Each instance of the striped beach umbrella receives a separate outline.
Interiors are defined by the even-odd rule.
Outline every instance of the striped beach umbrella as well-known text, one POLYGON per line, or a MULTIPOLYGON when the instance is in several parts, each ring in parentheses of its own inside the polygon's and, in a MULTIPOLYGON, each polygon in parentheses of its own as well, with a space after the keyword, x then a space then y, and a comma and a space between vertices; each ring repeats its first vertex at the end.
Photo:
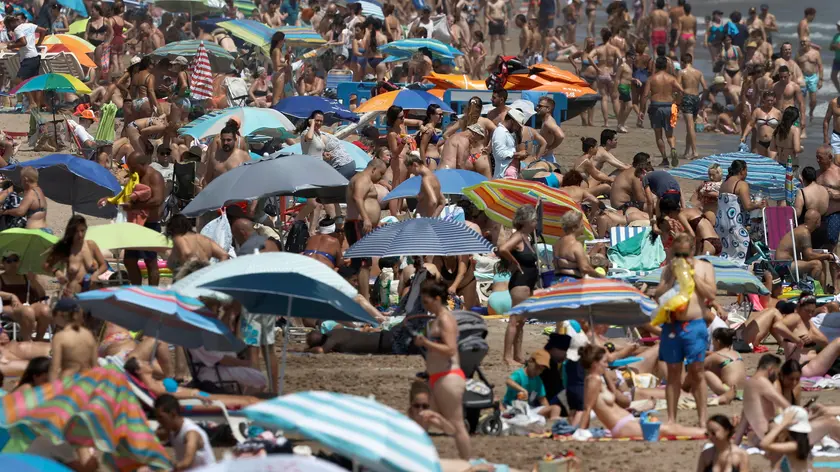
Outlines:
POLYGON ((9 92, 11 95, 37 91, 51 91, 64 93, 85 94, 90 94, 91 90, 82 82, 77 78, 69 74, 59 73, 48 73, 33 77, 22 82, 9 92))
POLYGON ((326 44, 326 40, 311 27, 286 26, 275 29, 277 31, 282 31, 285 35, 285 44, 290 47, 312 47, 326 44))
MULTIPOLYGON (((750 293, 754 293, 762 295, 766 295, 770 293, 759 278, 736 263, 724 258, 713 256, 698 256, 697 259, 704 260, 710 262, 714 268, 716 285, 717 289, 736 294, 750 293)), ((662 273, 662 269, 658 269, 638 279, 637 281, 652 284, 659 284, 662 273)))
POLYGON ((153 5, 171 13, 189 13, 191 16, 197 14, 218 12, 227 7, 223 0, 154 0, 153 5))
POLYGON ((384 21, 384 15, 381 4, 374 2, 366 0, 360 0, 358 1, 349 2, 348 6, 353 3, 357 3, 361 4, 362 8, 362 15, 365 17, 373 17, 384 21))
POLYGON ((197 299, 185 296, 173 291, 150 286, 126 286, 100 289, 79 294, 78 299, 80 306, 89 310, 93 317, 116 324, 131 331, 142 331, 148 335, 172 344, 189 348, 204 347, 209 350, 224 351, 238 351, 244 346, 219 319, 197 299))
POLYGON ((656 308, 656 303, 630 284, 614 279, 583 278, 571 283, 561 283, 545 289, 536 290, 532 296, 510 310, 509 315, 523 315, 529 318, 547 321, 561 321, 577 319, 588 319, 590 323, 620 326, 631 326, 649 323, 651 314, 656 308))
MULTIPOLYGON (((770 158, 753 153, 736 152, 713 155, 692 161, 669 171, 673 176, 695 180, 708 180, 708 169, 713 164, 718 164, 725 174, 732 162, 737 159, 744 160, 747 164, 747 180, 752 192, 761 191, 769 196, 773 200, 780 201, 786 199, 786 167, 770 158)), ((792 179, 793 186, 798 188, 799 184, 797 179, 792 179)))
POLYGON ((416 423, 400 412, 368 398, 332 392, 308 391, 283 396, 247 407, 239 413, 259 425, 306 437, 370 470, 380 472, 436 472, 441 470, 438 453, 428 434, 416 423))
MULTIPOLYGON (((203 42, 199 40, 186 40, 171 43, 159 48, 152 52, 152 55, 158 57, 167 57, 170 59, 174 59, 180 55, 188 59, 195 57, 198 53, 200 44, 203 42)), ((225 72, 230 70, 235 58, 227 51, 217 44, 212 42, 209 42, 204 45, 211 65, 213 70, 217 72, 225 72)))
POLYGON ((77 374, 66 376, 38 387, 19 389, 0 398, 0 428, 6 429, 10 438, 3 452, 23 452, 35 438, 41 436, 48 438, 55 444, 65 442, 73 446, 93 447, 102 452, 104 460, 110 470, 133 471, 145 465, 157 470, 172 470, 171 462, 164 449, 147 423, 147 419, 124 374, 114 369, 97 367, 77 374))
POLYGON ((390 54, 403 52, 412 54, 418 52, 421 48, 426 48, 430 50, 434 58, 452 58, 459 55, 464 55, 461 51, 452 46, 435 39, 416 38, 411 38, 407 39, 403 39, 391 42, 379 48, 384 53, 390 54))
POLYGON ((199 100, 210 99, 213 95, 213 78, 208 54, 203 41, 200 41, 196 54, 191 64, 190 73, 190 88, 191 98, 199 100))
POLYGON ((493 245, 480 234, 460 222, 431 218, 416 218, 380 227, 365 236, 348 249, 345 254, 345 258, 384 257, 420 255, 435 255, 446 256, 480 254, 486 254, 493 251, 493 245))
POLYGON ((491 219, 506 226, 511 227, 514 214, 519 206, 530 205, 536 206, 539 201, 543 206, 543 234, 548 242, 552 243, 565 234, 560 225, 560 217, 570 211, 581 212, 584 230, 583 239, 587 240, 594 239, 594 232, 583 211, 579 204, 566 193, 561 190, 555 189, 538 182, 524 180, 497 179, 486 181, 476 185, 463 189, 464 194, 481 210, 491 219))
POLYGON ((264 24, 253 20, 240 20, 220 21, 217 26, 225 29, 233 36, 238 38, 245 42, 256 46, 260 48, 268 55, 271 38, 276 31, 264 24))
POLYGON ((203 115, 177 131, 181 134, 190 135, 195 139, 202 139, 206 137, 218 135, 230 119, 234 118, 239 120, 240 126, 240 135, 247 136, 259 129, 269 126, 276 128, 282 127, 289 131, 296 128, 289 119, 278 111, 268 108, 246 107, 230 107, 203 115))
POLYGON ((429 105, 436 104, 446 113, 454 113, 451 107, 440 99, 427 92, 416 90, 402 89, 374 96, 358 107, 355 111, 358 114, 362 114, 375 111, 386 111, 393 105, 399 106, 407 110, 426 110, 429 105))

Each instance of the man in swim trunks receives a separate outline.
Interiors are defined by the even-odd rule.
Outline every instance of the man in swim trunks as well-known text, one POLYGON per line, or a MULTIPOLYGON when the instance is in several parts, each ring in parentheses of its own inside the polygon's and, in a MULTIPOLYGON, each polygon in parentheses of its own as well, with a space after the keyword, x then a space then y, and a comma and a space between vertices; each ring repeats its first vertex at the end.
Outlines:
POLYGON ((836 97, 829 101, 823 124, 824 145, 830 145, 834 155, 836 158, 840 159, 840 97, 836 97), (829 133, 830 125, 832 119, 835 121, 831 133, 829 133))
POLYGON ((683 158, 692 159, 698 157, 696 146, 696 140, 695 121, 700 109, 700 97, 701 91, 707 88, 705 80, 702 72, 693 66, 693 57, 689 54, 684 54, 681 58, 682 64, 682 68, 678 76, 679 83, 683 89, 683 96, 680 109, 686 124, 686 147, 683 158))
MULTIPOLYGON (((658 45, 667 45, 668 41, 668 31, 670 24, 670 17, 669 13, 665 11, 665 0, 656 0, 655 8, 650 14, 647 21, 651 31, 651 49, 655 49, 658 45)), ((679 7, 681 11, 683 9, 679 7)))
POLYGON ((612 207, 619 210, 623 210, 631 206, 641 210, 645 204, 645 191, 641 179, 647 171, 653 171, 650 161, 650 156, 646 153, 640 152, 635 155, 633 160, 632 167, 622 171, 616 176, 610 191, 610 203, 612 207))
POLYGON ((565 134, 553 117, 555 102, 550 96, 544 96, 539 99, 536 111, 542 121, 542 125, 540 129, 540 135, 545 139, 546 143, 545 154, 539 159, 553 163, 557 163, 553 151, 561 144, 565 138, 565 134))
MULTIPOLYGON (((152 160, 150 155, 134 151, 129 155, 126 162, 131 173, 137 173, 140 178, 140 183, 150 187, 151 195, 148 199, 132 201, 123 205, 123 210, 130 211, 144 210, 148 215, 143 226, 161 233, 160 214, 165 195, 165 183, 160 173, 151 166, 152 160)), ((148 275, 148 285, 158 286, 159 280, 159 270, 157 260, 157 253, 153 251, 144 251, 126 250, 124 256, 124 263, 130 280, 133 285, 140 285, 142 281, 142 275, 138 263, 141 258, 145 263, 148 275)))
POLYGON ((625 59, 618 67, 615 79, 616 87, 620 104, 619 116, 617 118, 618 125, 616 130, 621 133, 627 133, 626 121, 632 109, 632 94, 633 72, 633 65, 635 64, 636 54, 634 49, 630 49, 626 52, 625 59))
MULTIPOLYGON (((792 232, 788 232, 780 241, 776 253, 776 260, 785 261, 792 261, 796 259, 798 270, 801 275, 809 275, 816 280, 822 281, 823 271, 823 262, 828 262, 830 266, 834 264, 834 254, 828 253, 815 253, 811 235, 819 228, 821 221, 820 213, 815 210, 810 209, 805 212, 804 219, 792 232), (797 256, 794 259, 794 237, 797 256)), ((836 287, 840 287, 838 280, 833 280, 832 284, 836 287)))
POLYGON ((336 224, 334 219, 326 218, 320 221, 317 234, 310 236, 302 254, 324 263, 330 267, 335 268, 344 265, 342 246, 342 242, 336 232, 336 224))
POLYGON ((673 127, 671 123, 672 103, 683 95, 683 90, 677 78, 667 72, 668 61, 666 57, 658 57, 655 62, 656 72, 648 81, 642 94, 639 118, 643 119, 645 107, 649 95, 651 100, 648 110, 651 126, 654 130, 658 148, 662 157, 661 166, 668 167, 669 163, 666 153, 666 137, 671 157, 670 166, 675 167, 679 164, 676 152, 676 141, 673 134, 673 127))
POLYGON ((817 91, 822 88, 823 82, 823 63, 819 51, 811 47, 810 39, 806 37, 800 41, 800 51, 796 61, 802 71, 804 77, 805 85, 802 89, 803 96, 807 93, 809 100, 809 121, 813 121, 814 117, 814 113, 817 103, 817 91))
POLYGON ((419 156, 410 153, 406 159, 405 164, 410 175, 421 177, 420 193, 417 196, 417 214, 422 217, 428 217, 435 218, 439 217, 444 208, 446 201, 444 196, 441 191, 440 183, 437 177, 434 173, 423 161, 419 156))
MULTIPOLYGON (((366 168, 351 178, 348 185, 346 194, 347 208, 347 217, 344 227, 344 232, 348 245, 351 246, 377 227, 381 214, 380 205, 375 185, 383 176, 386 170, 386 164, 381 159, 373 159, 368 164, 366 168)), ((366 258, 351 259, 351 266, 359 271, 359 292, 366 300, 370 301, 370 288, 369 281, 371 260, 366 258)))
POLYGON ((816 159, 819 166, 819 170, 817 182, 828 190, 829 197, 829 201, 825 216, 824 215, 819 226, 824 229, 828 243, 832 246, 832 252, 836 252, 836 248, 840 234, 840 167, 834 161, 832 154, 832 148, 824 144, 817 149, 816 154, 816 159))
POLYGON ((490 56, 496 56, 496 46, 497 41, 502 52, 504 41, 508 24, 508 18, 506 13, 507 7, 507 3, 503 0, 495 0, 487 3, 485 9, 485 16, 488 27, 488 33, 490 37, 490 56))

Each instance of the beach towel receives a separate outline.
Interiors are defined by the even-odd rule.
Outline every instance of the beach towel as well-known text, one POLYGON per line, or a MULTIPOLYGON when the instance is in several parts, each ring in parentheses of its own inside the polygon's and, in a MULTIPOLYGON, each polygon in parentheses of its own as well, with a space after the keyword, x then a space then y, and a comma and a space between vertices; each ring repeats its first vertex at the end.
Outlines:
POLYGON ((745 227, 746 218, 742 209, 737 195, 729 193, 720 193, 718 200, 718 207, 717 216, 715 224, 715 231, 720 236, 722 248, 721 257, 728 259, 739 264, 744 264, 749 246, 750 242, 750 237, 745 227))
POLYGON ((660 237, 652 242, 649 237, 650 229, 647 229, 642 232, 613 246, 608 249, 608 257, 613 267, 616 267, 633 271, 649 271, 657 269, 665 259, 665 251, 660 237))
POLYGON ((677 104, 673 102, 671 109, 670 125, 673 129, 677 126, 679 115, 679 108, 677 104))
POLYGON ((128 181, 122 189, 120 193, 114 196, 107 199, 108 203, 115 205, 120 205, 129 202, 130 197, 136 186, 139 182, 139 174, 135 172, 130 175, 128 181))

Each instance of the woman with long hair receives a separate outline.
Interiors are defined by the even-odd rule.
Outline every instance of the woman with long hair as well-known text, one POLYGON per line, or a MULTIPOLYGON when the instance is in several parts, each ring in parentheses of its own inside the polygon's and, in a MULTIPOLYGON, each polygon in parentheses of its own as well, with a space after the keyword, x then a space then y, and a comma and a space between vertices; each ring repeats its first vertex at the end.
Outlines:
POLYGON ((483 106, 481 98, 476 96, 470 98, 467 105, 463 111, 463 115, 458 121, 451 124, 444 133, 443 137, 447 139, 457 132, 465 132, 471 125, 476 124, 480 125, 484 130, 485 143, 489 143, 491 137, 497 126, 492 120, 482 116, 482 108, 483 106))
MULTIPOLYGON (((415 139, 407 131, 408 126, 418 127, 423 123, 418 120, 406 119, 406 112, 400 106, 392 105, 386 112, 386 119, 387 133, 386 137, 389 150, 391 151, 392 157, 390 163, 393 179, 392 184, 394 189, 407 178, 407 169, 405 165, 405 158, 408 152, 417 150, 417 144, 415 139)), ((392 216, 396 216, 402 204, 402 199, 394 199, 389 202, 389 209, 392 216)))
POLYGON ((158 113, 158 101, 155 93, 155 77, 149 69, 151 62, 151 56, 145 56, 139 59, 136 55, 131 61, 128 69, 129 75, 128 94, 131 99, 128 103, 130 104, 126 109, 126 117, 125 122, 131 122, 137 119, 150 117, 158 113))
POLYGON ((427 107, 425 118, 416 138, 419 143, 420 158, 425 160, 426 164, 433 171, 437 169, 440 164, 440 149, 443 145, 442 132, 440 128, 444 113, 442 109, 439 105, 433 104, 427 107))
MULTIPOLYGON (((360 22, 353 25, 353 36, 351 40, 350 51, 350 67, 353 72, 355 81, 361 81, 366 70, 367 63, 365 43, 366 34, 364 24, 360 22)), ((341 20, 336 22, 342 24, 341 20)))
POLYGON ((721 415, 713 415, 706 423, 706 436, 713 446, 703 450, 698 459, 697 471, 718 471, 722 472, 733 471, 750 471, 749 456, 746 451, 734 444, 733 438, 735 427, 727 416, 721 415))
POLYGON ((789 158, 792 162, 795 174, 799 164, 798 154, 803 151, 800 134, 802 129, 798 124, 800 117, 800 112, 796 107, 790 106, 785 109, 782 114, 781 120, 772 135, 772 139, 768 151, 768 157, 774 159, 781 164, 786 166, 789 158))
POLYGON ((746 367, 740 354, 732 348, 735 335, 735 330, 727 328, 717 328, 712 334, 712 351, 708 354, 704 363, 706 380, 709 389, 719 396, 720 405, 729 403, 735 399, 737 389, 742 387, 746 381, 746 367))
POLYGON ((321 129, 324 123, 324 113, 319 110, 314 110, 310 115, 308 119, 300 123, 296 129, 295 133, 301 135, 301 146, 303 154, 309 155, 321 159, 323 156, 325 145, 324 138, 322 134, 321 129))
POLYGON ((274 33, 271 39, 269 52, 272 64, 274 68, 272 76, 273 92, 272 106, 276 105, 281 99, 285 98, 287 91, 294 91, 291 87, 287 88, 291 78, 290 53, 284 52, 285 38, 285 34, 280 31, 274 33))
POLYGON ((111 42, 114 35, 114 31, 109 18, 105 17, 105 12, 106 8, 101 3, 97 2, 92 4, 90 11, 90 17, 85 32, 85 39, 95 46, 94 55, 94 60, 97 65, 102 65, 103 53, 110 55, 111 42))
POLYGON ((781 414, 777 416, 771 424, 769 430, 760 443, 760 448, 767 453, 782 457, 777 470, 790 471, 810 471, 812 466, 811 461, 811 448, 810 433, 816 433, 810 421, 808 411, 798 406, 790 406, 781 414))
POLYGON ((125 53, 125 46, 126 34, 130 32, 133 27, 132 23, 124 21, 125 6, 122 0, 116 0, 111 7, 108 15, 113 32, 110 47, 110 73, 111 77, 118 77, 122 75, 125 70, 123 64, 122 59, 125 53))
POLYGON ((168 265, 174 273, 181 266, 192 260, 197 260, 203 262, 209 262, 213 259, 220 261, 227 260, 229 256, 218 244, 211 239, 194 231, 193 225, 187 217, 182 214, 177 214, 172 217, 166 226, 165 236, 172 241, 172 248, 168 260, 168 265))
POLYGON ((744 65, 744 56, 739 46, 733 44, 732 35, 726 34, 723 38, 722 48, 720 54, 720 61, 723 62, 723 76, 728 86, 741 86, 741 74, 740 72, 744 65))
POLYGON ((86 219, 80 215, 74 215, 68 221, 63 237, 49 251, 44 266, 46 272, 55 276, 62 288, 62 297, 72 297, 77 293, 90 290, 107 268, 104 257, 98 246, 94 241, 85 239, 87 228, 86 219))
POLYGON ((26 217, 26 229, 39 229, 52 235, 53 231, 47 227, 47 199, 39 185, 39 174, 38 170, 32 167, 24 167, 21 171, 21 181, 24 191, 24 195, 19 206, 12 209, 0 210, 0 216, 7 215, 13 217, 26 217))
POLYGON ((51 359, 48 357, 37 357, 31 360, 30 360, 13 391, 13 392, 26 386, 34 387, 38 387, 49 382, 49 372, 51 363, 51 359))
POLYGON ((802 365, 795 359, 789 359, 781 365, 778 379, 776 386, 779 391, 785 399, 789 401, 791 405, 800 405, 802 389, 800 382, 802 375, 802 365))
POLYGON ((368 27, 365 41, 366 47, 365 56, 369 65, 373 70, 377 82, 384 80, 387 69, 386 65, 383 63, 384 59, 384 54, 378 49, 388 43, 388 39, 382 31, 382 22, 376 18, 371 17, 366 20, 368 27))
POLYGON ((775 107, 776 101, 776 93, 772 90, 765 90, 762 94, 761 106, 753 111, 748 122, 744 127, 741 138, 742 143, 746 141, 746 138, 753 130, 751 150, 754 152, 770 158, 770 149, 773 139, 773 135, 780 124, 782 119, 782 112, 775 107))
POLYGON ((429 377, 429 385, 432 395, 435 410, 455 427, 454 437, 459 456, 466 461, 471 456, 469 435, 463 418, 463 398, 466 382, 465 374, 460 367, 458 345, 458 333, 457 322, 453 314, 447 307, 448 294, 446 286, 442 283, 434 280, 425 280, 421 285, 421 298, 423 307, 434 317, 427 326, 426 336, 418 335, 414 337, 414 345, 426 351, 426 371, 429 377))
POLYGON ((744 160, 736 159, 731 163, 726 180, 721 184, 718 199, 718 217, 715 222, 715 230, 718 235, 722 235, 721 240, 725 257, 733 261, 743 262, 746 258, 750 240, 749 234, 744 226, 744 221, 748 221, 744 214, 757 209, 763 209, 766 205, 766 199, 759 202, 753 202, 750 195, 750 185, 746 182, 747 174, 747 165, 744 160))

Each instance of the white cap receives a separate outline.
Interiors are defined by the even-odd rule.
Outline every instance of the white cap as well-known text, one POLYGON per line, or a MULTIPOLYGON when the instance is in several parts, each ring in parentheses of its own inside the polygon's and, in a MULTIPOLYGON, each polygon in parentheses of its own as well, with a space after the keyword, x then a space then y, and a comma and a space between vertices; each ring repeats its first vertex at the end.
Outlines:
POLYGON ((567 348, 566 357, 571 361, 576 362, 580 360, 580 356, 579 349, 580 349, 590 343, 585 333, 581 332, 575 333, 573 332, 568 334, 571 338, 570 344, 568 350, 567 348))
POLYGON ((507 111, 507 116, 511 118, 515 121, 521 126, 524 125, 527 121, 525 114, 521 110, 514 108, 512 108, 507 111))
POLYGON ((812 431, 812 427, 809 422, 809 414, 803 407, 797 406, 790 406, 783 411, 782 413, 775 417, 774 422, 778 424, 781 423, 785 415, 789 412, 794 412, 794 423, 790 425, 787 429, 792 432, 808 434, 812 431))

